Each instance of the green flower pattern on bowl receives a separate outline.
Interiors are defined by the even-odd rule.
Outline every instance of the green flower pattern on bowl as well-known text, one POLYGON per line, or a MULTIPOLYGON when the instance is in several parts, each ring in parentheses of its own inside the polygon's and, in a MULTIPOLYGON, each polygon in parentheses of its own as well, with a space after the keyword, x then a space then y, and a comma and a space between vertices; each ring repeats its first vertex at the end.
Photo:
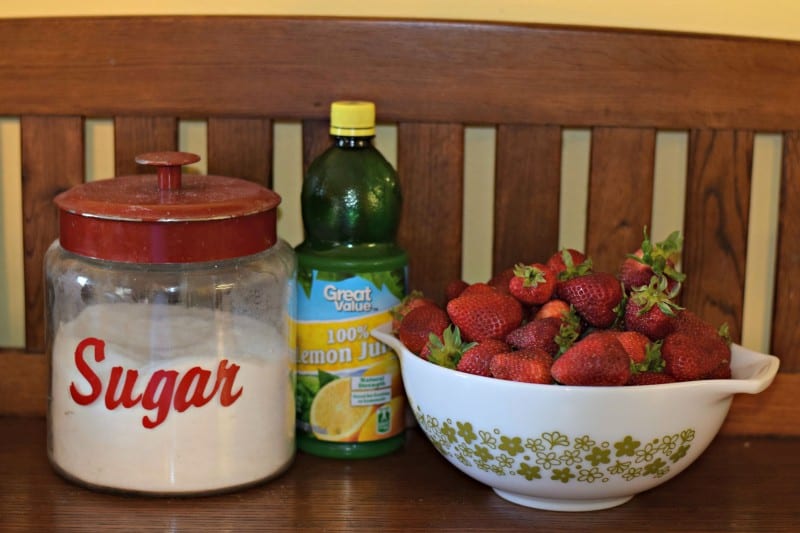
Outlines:
POLYGON ((556 430, 535 436, 504 435, 498 428, 488 429, 477 428, 469 421, 441 420, 425 413, 417 406, 416 418, 440 453, 468 467, 472 467, 501 476, 521 476, 530 481, 547 478, 564 483, 603 483, 615 478, 628 481, 647 476, 659 478, 667 474, 671 465, 681 460, 687 453, 695 436, 695 429, 689 428, 644 442, 631 435, 626 435, 613 442, 594 439, 589 435, 571 436, 556 430))

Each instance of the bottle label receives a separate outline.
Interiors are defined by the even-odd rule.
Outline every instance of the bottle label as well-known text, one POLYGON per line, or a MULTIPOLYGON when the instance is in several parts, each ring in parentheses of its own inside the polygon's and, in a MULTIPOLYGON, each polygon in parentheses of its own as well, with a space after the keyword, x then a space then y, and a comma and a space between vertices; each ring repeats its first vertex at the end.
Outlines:
POLYGON ((401 300, 405 291, 406 269, 358 274, 321 271, 300 266, 298 272, 297 329, 297 430, 320 440, 334 442, 365 442, 385 439, 401 433, 404 428, 404 409, 405 401, 398 358, 394 351, 370 335, 371 330, 392 320, 391 311, 401 300))

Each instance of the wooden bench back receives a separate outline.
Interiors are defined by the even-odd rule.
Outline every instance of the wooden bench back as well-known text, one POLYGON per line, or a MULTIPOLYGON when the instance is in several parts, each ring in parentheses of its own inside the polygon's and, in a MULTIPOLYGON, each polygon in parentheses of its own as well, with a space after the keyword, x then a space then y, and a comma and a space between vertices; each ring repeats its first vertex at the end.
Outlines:
MULTIPOLYGON (((375 100, 381 122, 397 124, 397 162, 405 197, 400 243, 411 253, 410 284, 440 299, 445 282, 461 276, 463 224, 463 206, 464 130, 472 124, 496 127, 494 202, 492 264, 495 272, 519 260, 541 260, 558 248, 563 129, 590 128, 591 144, 585 248, 599 269, 614 270, 623 254, 636 248, 652 216, 655 142, 659 131, 688 131, 683 269, 689 277, 682 303, 715 323, 727 322, 736 341, 742 331, 754 136, 761 131, 782 134, 783 156, 775 272, 774 317, 769 350, 782 358, 781 375, 775 386, 782 416, 799 416, 791 406, 799 397, 800 331, 793 323, 800 314, 800 219, 794 215, 800 206, 800 44, 752 39, 647 32, 462 22, 250 17, 125 17, 0 20, 0 116, 20 117, 22 147, 26 349, 0 349, 0 413, 43 413, 46 378, 44 358, 42 258, 58 231, 53 195, 82 181, 84 174, 84 118, 113 118, 116 175, 138 172, 132 156, 145 151, 176 149, 179 118, 207 120, 209 173, 239 176, 272 185, 274 121, 302 120, 305 163, 327 144, 328 102, 345 97, 375 100)), ((742 431, 793 431, 763 417, 742 431)))

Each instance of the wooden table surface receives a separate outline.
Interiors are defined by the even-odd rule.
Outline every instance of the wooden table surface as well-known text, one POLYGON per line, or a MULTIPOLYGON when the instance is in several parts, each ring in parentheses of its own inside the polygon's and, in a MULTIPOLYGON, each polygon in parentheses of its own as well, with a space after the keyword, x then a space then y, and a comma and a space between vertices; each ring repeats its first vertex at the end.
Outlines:
POLYGON ((185 531, 369 531, 488 530, 595 531, 797 531, 800 527, 800 438, 758 438, 719 436, 699 460, 676 478, 618 507, 602 511, 570 513, 533 510, 504 501, 486 487, 466 477, 441 458, 418 430, 409 430, 406 448, 392 455, 376 459, 347 461, 324 459, 299 453, 292 467, 281 476, 262 485, 231 494, 198 498, 146 498, 94 492, 61 479, 50 467, 45 452, 45 421, 40 418, 0 418, 0 531, 185 531))

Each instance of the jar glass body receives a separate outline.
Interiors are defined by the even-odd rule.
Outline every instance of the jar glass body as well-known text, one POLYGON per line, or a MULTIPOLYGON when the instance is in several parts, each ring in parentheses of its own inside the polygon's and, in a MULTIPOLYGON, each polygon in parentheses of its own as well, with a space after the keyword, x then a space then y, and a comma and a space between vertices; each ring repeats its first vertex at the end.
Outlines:
POLYGON ((256 483, 277 475, 290 465, 295 451, 294 411, 295 349, 290 317, 293 311, 296 264, 292 249, 281 240, 264 252, 215 262, 168 264, 125 263, 88 258, 69 252, 54 242, 45 256, 47 347, 51 363, 51 378, 48 411, 48 453, 53 466, 66 477, 92 487, 147 494, 199 494, 224 491, 256 483))

